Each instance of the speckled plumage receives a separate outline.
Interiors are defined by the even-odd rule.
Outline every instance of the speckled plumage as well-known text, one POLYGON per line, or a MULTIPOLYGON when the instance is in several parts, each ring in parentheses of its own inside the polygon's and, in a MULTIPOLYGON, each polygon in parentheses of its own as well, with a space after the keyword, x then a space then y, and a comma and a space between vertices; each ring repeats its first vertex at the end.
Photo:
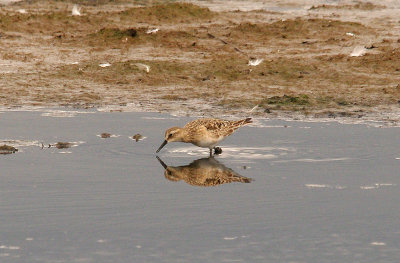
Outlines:
POLYGON ((235 182, 246 183, 250 183, 253 179, 242 176, 231 169, 227 167, 220 163, 212 157, 200 159, 194 161, 190 164, 185 166, 167 166, 158 156, 157 158, 161 164, 165 168, 165 172, 164 174, 166 178, 171 181, 178 181, 182 180, 191 185, 198 186, 216 186, 222 184, 235 182))
POLYGON ((186 124, 183 128, 177 127, 173 127, 168 129, 165 133, 165 140, 164 142, 157 151, 161 150, 168 142, 180 142, 191 143, 197 146, 210 149, 210 155, 212 150, 217 144, 228 136, 232 134, 235 130, 242 126, 252 122, 250 118, 243 119, 238 121, 225 120, 209 118, 200 119, 194 120, 186 124))

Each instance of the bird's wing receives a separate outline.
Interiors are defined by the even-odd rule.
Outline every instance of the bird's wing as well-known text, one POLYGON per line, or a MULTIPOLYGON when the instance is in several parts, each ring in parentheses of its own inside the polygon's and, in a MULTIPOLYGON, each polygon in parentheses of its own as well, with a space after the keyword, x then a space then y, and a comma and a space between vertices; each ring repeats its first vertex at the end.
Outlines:
POLYGON ((194 120, 185 125, 185 127, 202 126, 204 126, 208 131, 219 130, 220 130, 233 124, 235 122, 234 121, 215 119, 196 119, 198 120, 194 120))
POLYGON ((199 119, 198 121, 198 125, 204 126, 209 134, 216 138, 218 138, 221 136, 227 136, 233 133, 235 129, 233 129, 233 127, 234 121, 215 119, 199 119))
POLYGON ((246 124, 251 123, 251 118, 247 118, 242 120, 236 121, 216 119, 200 119, 194 120, 190 122, 185 125, 185 128, 194 129, 203 129, 200 127, 205 127, 207 131, 211 134, 215 135, 215 137, 224 136, 228 136, 234 132, 237 129, 242 126, 246 124))

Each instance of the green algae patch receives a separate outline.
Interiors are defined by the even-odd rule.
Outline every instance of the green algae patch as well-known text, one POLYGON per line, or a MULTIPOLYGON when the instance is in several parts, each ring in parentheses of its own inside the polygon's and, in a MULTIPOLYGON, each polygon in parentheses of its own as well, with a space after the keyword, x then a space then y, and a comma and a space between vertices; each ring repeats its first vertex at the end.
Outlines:
POLYGON ((305 109, 305 106, 309 106, 311 103, 311 101, 308 95, 302 94, 297 95, 299 96, 286 95, 286 94, 282 96, 274 96, 263 99, 259 105, 260 106, 266 109, 270 109, 270 108, 274 109, 295 110, 300 110, 305 109))
POLYGON ((137 21, 146 22, 172 22, 192 20, 200 20, 209 19, 215 16, 215 13, 211 11, 207 8, 202 7, 189 3, 170 3, 166 4, 163 4, 146 7, 131 8, 124 11, 122 11, 120 15, 121 19, 137 21))
POLYGON ((121 39, 125 37, 136 37, 137 35, 137 30, 133 28, 124 29, 114 28, 101 28, 97 33, 97 34, 105 39, 112 38, 121 39))
POLYGON ((341 37, 347 32, 352 32, 359 35, 362 32, 368 32, 371 30, 358 22, 351 22, 335 20, 321 19, 312 18, 308 19, 297 18, 295 19, 282 20, 271 23, 257 23, 245 22, 233 27, 232 33, 232 37, 236 38, 240 37, 244 37, 252 39, 261 39, 265 40, 272 39, 294 39, 299 38, 303 39, 308 38, 331 39, 335 37, 341 37))

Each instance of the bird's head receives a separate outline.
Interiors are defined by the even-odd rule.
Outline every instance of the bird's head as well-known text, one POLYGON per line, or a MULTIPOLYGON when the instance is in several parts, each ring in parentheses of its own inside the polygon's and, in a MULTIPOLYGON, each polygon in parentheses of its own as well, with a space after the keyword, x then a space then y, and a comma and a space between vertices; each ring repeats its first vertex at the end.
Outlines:
POLYGON ((174 167, 168 166, 157 156, 156 157, 157 159, 164 168, 165 170, 164 174, 165 178, 171 181, 175 181, 176 182, 182 179, 182 178, 179 177, 179 166, 178 168, 174 167))
POLYGON ((182 178, 179 177, 179 172, 178 172, 172 167, 168 167, 167 169, 166 167, 164 174, 165 178, 169 180, 170 181, 172 181, 177 182, 181 180, 182 178))
POLYGON ((165 139, 163 143, 161 145, 156 152, 158 153, 167 143, 172 142, 178 142, 183 140, 183 129, 179 127, 174 127, 167 129, 165 133, 165 139))
POLYGON ((168 142, 172 142, 181 141, 183 133, 182 132, 182 128, 178 127, 173 127, 168 129, 167 129, 165 133, 165 140, 168 142))

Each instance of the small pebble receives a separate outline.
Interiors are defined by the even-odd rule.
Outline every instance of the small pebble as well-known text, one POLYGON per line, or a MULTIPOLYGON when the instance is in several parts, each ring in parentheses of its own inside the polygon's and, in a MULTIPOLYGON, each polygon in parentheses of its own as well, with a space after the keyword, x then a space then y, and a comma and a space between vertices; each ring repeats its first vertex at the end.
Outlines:
POLYGON ((11 146, 5 144, 2 146, 0 146, 0 154, 9 154, 14 153, 18 151, 19 150, 11 146))
POLYGON ((144 137, 140 134, 135 134, 132 138, 137 142, 144 137))
POLYGON ((110 138, 111 136, 111 134, 109 133, 102 133, 101 136, 101 138, 110 138))
POLYGON ((56 148, 61 149, 69 148, 73 145, 71 143, 67 142, 57 142, 55 145, 56 148))

